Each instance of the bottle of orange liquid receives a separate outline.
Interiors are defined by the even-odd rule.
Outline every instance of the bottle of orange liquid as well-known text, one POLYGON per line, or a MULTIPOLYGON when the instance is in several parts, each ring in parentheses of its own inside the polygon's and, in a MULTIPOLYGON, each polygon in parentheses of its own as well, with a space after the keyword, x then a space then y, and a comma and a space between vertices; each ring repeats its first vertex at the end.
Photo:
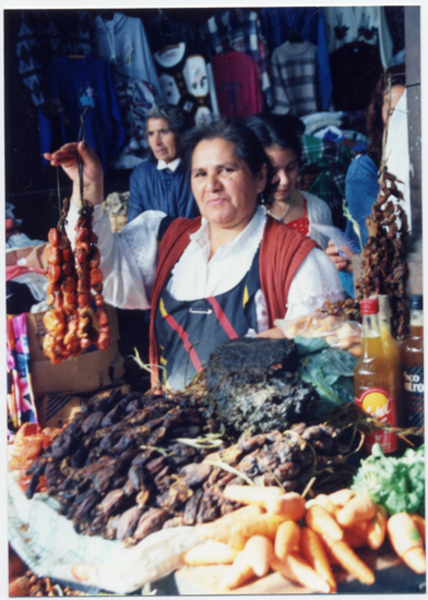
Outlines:
POLYGON ((413 427, 424 427, 424 358, 423 335, 423 300, 421 295, 412 295, 410 299, 410 334, 407 340, 405 340, 402 350, 402 357, 404 381, 404 407, 406 415, 406 425, 413 427))
MULTIPOLYGON (((362 349, 360 359, 356 366, 354 373, 354 384, 355 402, 365 410, 369 415, 378 420, 396 427, 396 399, 395 380, 394 371, 384 355, 379 323, 379 306, 378 297, 362 299, 360 303, 360 312, 362 316, 362 349)), ((374 443, 379 443, 385 455, 397 451, 397 434, 379 429, 372 433, 366 433, 363 448, 366 453, 370 453, 374 443)))
POLYGON ((391 369, 393 369, 395 378, 395 391, 396 405, 397 427, 404 427, 403 402, 403 374, 401 358, 401 346, 393 337, 391 333, 391 310, 389 300, 387 295, 378 295, 379 307, 379 323, 382 342, 383 353, 389 364, 391 369))

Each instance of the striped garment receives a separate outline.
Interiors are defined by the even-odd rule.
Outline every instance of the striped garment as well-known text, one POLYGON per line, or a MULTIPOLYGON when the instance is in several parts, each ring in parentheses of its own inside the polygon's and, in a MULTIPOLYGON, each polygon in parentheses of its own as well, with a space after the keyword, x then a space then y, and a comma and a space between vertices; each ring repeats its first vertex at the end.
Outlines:
POLYGON ((300 43, 292 43, 287 41, 276 49, 272 55, 271 65, 274 103, 273 112, 279 114, 291 113, 298 116, 310 114, 317 111, 317 46, 307 41, 300 43))

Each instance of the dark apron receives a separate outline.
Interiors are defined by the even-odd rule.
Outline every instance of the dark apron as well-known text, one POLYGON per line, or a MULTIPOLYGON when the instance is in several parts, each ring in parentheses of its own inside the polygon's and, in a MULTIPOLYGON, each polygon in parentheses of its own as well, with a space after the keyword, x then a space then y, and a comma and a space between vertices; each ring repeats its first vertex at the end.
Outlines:
POLYGON ((259 266, 259 249, 255 256, 250 269, 240 282, 232 290, 216 296, 190 301, 177 301, 166 290, 166 282, 161 294, 155 318, 156 335, 161 352, 160 367, 162 383, 176 390, 182 389, 189 383, 196 373, 200 372, 206 365, 212 351, 224 341, 245 336, 251 327, 257 332, 257 324, 254 294, 260 289, 259 266))

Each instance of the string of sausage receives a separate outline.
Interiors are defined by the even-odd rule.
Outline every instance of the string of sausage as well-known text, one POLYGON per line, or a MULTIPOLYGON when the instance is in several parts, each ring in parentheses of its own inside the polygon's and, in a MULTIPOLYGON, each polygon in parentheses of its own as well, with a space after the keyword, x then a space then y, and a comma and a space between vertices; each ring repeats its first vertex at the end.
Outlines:
POLYGON ((99 268, 100 258, 99 251, 96 245, 98 236, 92 231, 93 206, 83 200, 76 229, 75 253, 65 232, 65 224, 69 203, 66 198, 63 203, 60 221, 57 227, 50 230, 48 236, 49 244, 44 252, 48 263, 47 272, 48 281, 47 294, 47 301, 49 308, 44 315, 43 320, 46 331, 43 342, 43 351, 53 364, 57 364, 68 358, 78 355, 94 342, 101 351, 107 349, 110 342, 110 329, 103 294, 102 272, 99 268), (96 315, 91 307, 92 301, 91 289, 95 292, 94 299, 96 315))

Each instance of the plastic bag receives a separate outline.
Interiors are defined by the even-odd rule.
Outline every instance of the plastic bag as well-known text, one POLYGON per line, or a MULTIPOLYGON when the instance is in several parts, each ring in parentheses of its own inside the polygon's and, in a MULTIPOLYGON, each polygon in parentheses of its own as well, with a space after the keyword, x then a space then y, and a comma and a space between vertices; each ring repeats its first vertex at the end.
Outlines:
POLYGON ((275 320, 274 325, 280 328, 288 339, 293 339, 297 336, 316 338, 321 337, 332 347, 344 349, 353 355, 359 357, 361 354, 361 337, 362 329, 361 324, 355 321, 351 321, 340 317, 329 315, 317 311, 314 313, 293 319, 275 320))

